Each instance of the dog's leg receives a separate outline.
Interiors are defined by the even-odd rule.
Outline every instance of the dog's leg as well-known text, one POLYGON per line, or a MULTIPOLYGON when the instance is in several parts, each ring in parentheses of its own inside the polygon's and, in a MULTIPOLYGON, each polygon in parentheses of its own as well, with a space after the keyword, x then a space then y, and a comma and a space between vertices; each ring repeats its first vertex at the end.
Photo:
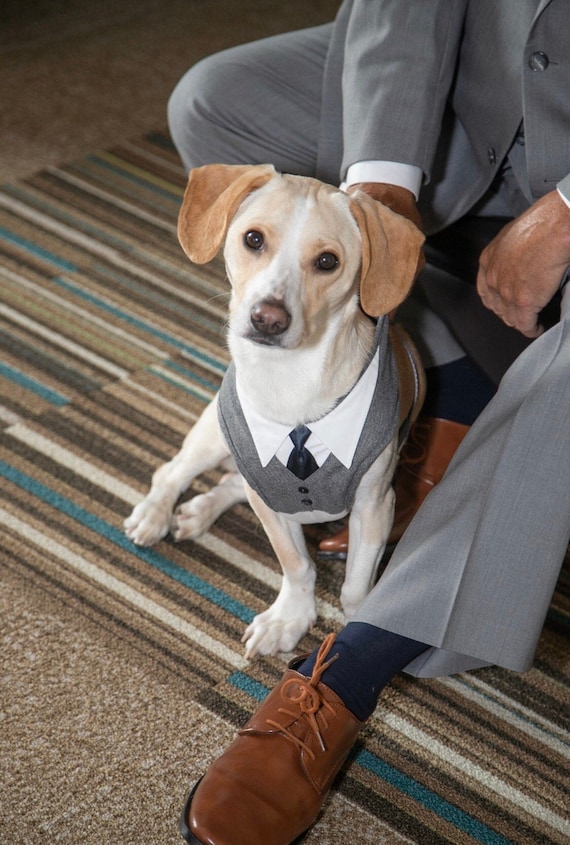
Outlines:
POLYGON ((171 525, 173 509, 178 499, 197 475, 218 465, 228 457, 229 453, 218 425, 216 398, 206 408, 186 437, 182 447, 172 460, 163 465, 154 473, 150 490, 144 500, 135 507, 130 517, 125 520, 124 526, 127 536, 137 545, 146 546, 154 544, 167 534, 171 525))
POLYGON ((349 544, 344 583, 341 590, 341 604, 346 617, 350 618, 375 584, 379 565, 393 524, 395 499, 391 481, 397 460, 397 449, 393 442, 385 449, 365 475, 359 485, 349 520, 349 544))
POLYGON ((224 474, 218 484, 206 493, 197 495, 177 508, 173 517, 171 528, 175 540, 194 539, 206 532, 219 516, 235 504, 247 501, 243 478, 235 468, 224 474))
POLYGON ((249 501, 265 530, 283 570, 283 581, 277 598, 267 610, 256 616, 243 635, 242 640, 246 646, 246 658, 251 658, 258 654, 265 655, 293 651, 298 642, 316 621, 316 607, 314 589, 316 575, 315 566, 308 554, 302 526, 273 511, 246 485, 249 501))

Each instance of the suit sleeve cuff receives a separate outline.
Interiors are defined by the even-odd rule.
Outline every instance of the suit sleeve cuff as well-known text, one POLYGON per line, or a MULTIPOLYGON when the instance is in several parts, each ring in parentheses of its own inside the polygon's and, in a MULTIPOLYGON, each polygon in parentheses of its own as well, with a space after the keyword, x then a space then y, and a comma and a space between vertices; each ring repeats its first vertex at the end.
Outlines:
POLYGON ((348 167, 345 180, 342 187, 346 188, 358 183, 367 182, 383 183, 395 185, 402 187, 412 192, 417 200, 419 195, 423 176, 421 168, 411 165, 388 161, 363 161, 352 164, 348 167))

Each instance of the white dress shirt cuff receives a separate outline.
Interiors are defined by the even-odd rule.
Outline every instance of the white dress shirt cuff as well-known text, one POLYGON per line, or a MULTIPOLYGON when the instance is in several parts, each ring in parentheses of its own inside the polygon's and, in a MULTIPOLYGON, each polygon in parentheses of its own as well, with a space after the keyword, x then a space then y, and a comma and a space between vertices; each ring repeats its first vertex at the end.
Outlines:
POLYGON ((417 201, 419 194, 423 176, 421 168, 403 163, 388 161, 361 161, 348 166, 346 177, 341 187, 345 189, 355 184, 365 182, 373 182, 390 184, 405 188, 413 193, 417 201))
MULTIPOLYGON (((570 173, 565 178, 560 181, 557 185, 558 194, 568 207, 570 208, 570 173)), ((569 287, 568 283, 570 280, 570 266, 564 275, 561 284, 561 288, 566 288, 565 304, 567 309, 570 298, 568 294, 569 287)))
POLYGON ((570 174, 557 184, 557 189, 560 196, 566 204, 570 207, 570 174))

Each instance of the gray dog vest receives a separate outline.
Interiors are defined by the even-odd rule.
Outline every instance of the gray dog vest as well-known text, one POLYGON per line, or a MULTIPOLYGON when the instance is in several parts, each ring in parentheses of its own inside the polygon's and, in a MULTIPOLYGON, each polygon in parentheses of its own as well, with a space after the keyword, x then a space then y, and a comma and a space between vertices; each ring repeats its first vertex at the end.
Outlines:
MULTIPOLYGON (((223 380, 218 399, 218 419, 226 441, 239 470, 248 483, 272 510, 289 515, 318 511, 335 516, 351 510, 359 483, 366 472, 392 439, 398 426, 399 413, 397 368, 388 338, 388 319, 382 317, 378 323, 375 338, 376 343, 364 372, 378 349, 379 363, 376 385, 351 465, 348 469, 331 453, 317 470, 302 481, 274 456, 265 467, 262 464, 239 400, 236 384, 235 365, 231 363, 223 380)), ((310 427, 311 421, 305 423, 310 427)))

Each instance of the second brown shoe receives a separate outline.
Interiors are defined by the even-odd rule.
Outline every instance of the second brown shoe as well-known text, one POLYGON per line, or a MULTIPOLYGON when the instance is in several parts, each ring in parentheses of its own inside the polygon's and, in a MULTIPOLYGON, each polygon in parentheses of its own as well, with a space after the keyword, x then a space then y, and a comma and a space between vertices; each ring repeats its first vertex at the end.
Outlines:
POLYGON ((409 437, 402 450, 394 482, 396 498, 395 518, 388 543, 393 544, 398 542, 430 491, 440 482, 459 445, 469 430, 469 426, 448 420, 431 417, 420 416, 411 429, 409 437))
MULTIPOLYGON (((388 542, 388 546, 392 546, 398 542, 428 494, 442 478, 455 452, 469 429, 470 426, 443 419, 421 415, 410 430, 409 437, 402 450, 395 477, 394 484, 396 499, 394 522, 388 542)), ((320 543, 318 553, 319 557, 346 558, 348 546, 348 524, 338 532, 320 543)))
POLYGON ((323 641, 310 679, 290 667, 225 753, 216 760, 189 796, 180 821, 181 831, 186 841, 195 845, 290 845, 312 825, 318 815, 332 782, 351 749, 362 725, 347 709, 340 698, 320 680, 327 666, 326 657, 335 641, 333 633, 323 641))

